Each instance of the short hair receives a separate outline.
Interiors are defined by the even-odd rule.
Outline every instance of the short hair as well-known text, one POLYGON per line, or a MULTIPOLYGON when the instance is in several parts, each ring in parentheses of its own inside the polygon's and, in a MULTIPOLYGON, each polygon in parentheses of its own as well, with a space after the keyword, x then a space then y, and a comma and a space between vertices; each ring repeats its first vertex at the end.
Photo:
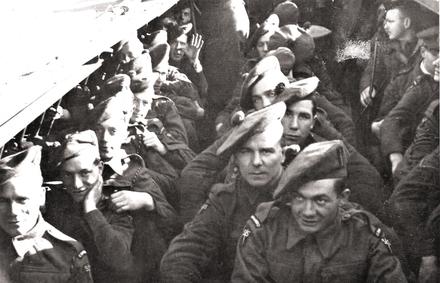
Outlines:
POLYGON ((312 93, 308 95, 303 97, 293 96, 287 100, 285 102, 287 107, 299 101, 308 100, 310 100, 312 103, 312 111, 313 115, 316 115, 317 111, 316 94, 316 92, 312 92, 312 93))
POLYGON ((404 18, 407 17, 411 20, 411 28, 414 30, 418 30, 419 25, 420 7, 418 4, 412 2, 404 1, 394 1, 387 5, 387 11, 392 10, 398 10, 404 18))
POLYGON ((163 28, 167 31, 167 42, 170 44, 176 40, 180 36, 185 34, 188 35, 188 41, 190 33, 186 33, 184 29, 180 26, 179 25, 176 20, 168 17, 162 20, 162 24, 163 28))

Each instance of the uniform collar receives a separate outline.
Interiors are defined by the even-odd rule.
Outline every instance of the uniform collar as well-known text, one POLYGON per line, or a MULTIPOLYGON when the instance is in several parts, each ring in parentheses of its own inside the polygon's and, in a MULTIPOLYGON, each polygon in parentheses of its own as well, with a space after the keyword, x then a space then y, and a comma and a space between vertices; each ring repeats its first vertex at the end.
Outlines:
POLYGON ((329 258, 334 255, 341 245, 341 240, 343 236, 341 228, 341 219, 339 214, 335 220, 335 222, 324 230, 317 233, 309 234, 302 231, 298 226, 296 220, 292 217, 290 217, 288 229, 288 237, 286 245, 286 249, 291 249, 302 240, 309 237, 316 241, 318 247, 320 251, 324 258, 329 258))
POLYGON ((19 257, 24 257, 28 253, 34 253, 40 250, 52 248, 52 245, 46 240, 43 237, 48 228, 47 224, 41 215, 40 215, 35 226, 27 233, 23 235, 19 235, 13 238, 12 239, 12 244, 16 252, 19 257))
POLYGON ((245 189, 243 191, 245 195, 249 202, 249 203, 253 204, 260 203, 261 201, 261 197, 263 197, 265 201, 272 200, 272 194, 275 189, 278 182, 278 181, 274 182, 277 184, 273 185, 269 185, 262 188, 257 188, 253 187, 246 182, 246 181, 239 177, 238 178, 239 183, 240 181, 240 186, 245 189))
POLYGON ((104 162, 104 164, 110 167, 113 171, 119 175, 123 175, 124 171, 125 171, 127 166, 126 165, 122 160, 127 157, 127 154, 122 149, 118 151, 113 158, 108 161, 104 162))

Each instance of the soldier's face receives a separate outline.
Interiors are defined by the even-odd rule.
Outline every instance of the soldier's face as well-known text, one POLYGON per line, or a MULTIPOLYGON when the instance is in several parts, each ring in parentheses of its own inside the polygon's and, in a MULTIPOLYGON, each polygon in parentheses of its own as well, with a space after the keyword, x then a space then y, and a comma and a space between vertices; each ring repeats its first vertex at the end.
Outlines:
POLYGON ((128 63, 141 55, 141 52, 131 44, 130 43, 126 43, 122 48, 119 53, 119 57, 122 64, 124 64, 128 63))
POLYGON ((262 58, 268 53, 269 49, 268 44, 269 46, 269 41, 272 34, 273 33, 268 32, 259 38, 256 44, 256 47, 258 54, 259 57, 262 58))
POLYGON ((312 130, 314 125, 313 104, 312 100, 303 100, 290 104, 287 108, 286 113, 282 119, 283 129, 284 127, 283 141, 285 145, 299 144, 302 149, 304 145, 312 130))
MULTIPOLYGON (((435 66, 439 64, 434 63, 439 59, 439 51, 437 50, 433 50, 422 47, 422 50, 423 64, 426 70, 435 79, 435 73, 436 67, 437 69, 439 68, 435 66)), ((437 80, 438 82, 438 77, 437 80)))
POLYGON ((188 46, 187 41, 188 39, 186 34, 184 34, 180 36, 170 45, 170 58, 175 61, 179 61, 182 60, 185 54, 185 50, 187 47, 188 46))
POLYGON ((40 208, 45 202, 45 190, 39 186, 35 186, 28 178, 22 176, 11 179, 0 187, 0 228, 12 237, 25 234, 33 228, 37 222, 40 212, 40 208))
POLYGON ((99 147, 100 155, 102 160, 107 161, 113 158, 120 150, 122 145, 125 141, 128 135, 127 124, 122 119, 116 118, 111 118, 102 122, 95 127, 95 131, 99 142, 99 147))
POLYGON ((190 22, 191 20, 191 12, 190 8, 185 8, 180 11, 179 20, 179 24, 186 24, 190 22))
POLYGON ((387 11, 385 20, 384 21, 384 29, 388 36, 390 40, 397 39, 398 39, 402 37, 406 30, 404 24, 405 18, 403 17, 398 9, 392 9, 388 11, 387 11))
POLYGON ((102 170, 103 166, 101 161, 97 162, 97 157, 89 154, 82 154, 77 157, 67 160, 63 165, 61 174, 63 182, 69 195, 72 197, 75 202, 82 202, 85 198, 88 192, 92 189, 98 184, 101 177, 102 170))
POLYGON ((290 204, 291 208, 291 212, 301 230, 307 233, 313 233, 325 230, 329 226, 334 223, 338 213, 338 206, 341 200, 335 189, 335 183, 338 179, 321 179, 323 180, 312 181, 305 184, 300 187, 297 192, 294 192, 290 204))
POLYGON ((150 93, 145 93, 135 94, 134 97, 134 108, 132 116, 130 120, 132 123, 140 121, 145 118, 148 113, 151 109, 152 97, 154 94, 154 90, 153 88, 149 88, 145 91, 150 93))
POLYGON ((434 80, 438 82, 439 81, 440 73, 440 59, 438 58, 433 62, 434 68, 434 80))
POLYGON ((277 181, 282 171, 283 154, 280 143, 281 135, 281 128, 274 127, 252 137, 241 147, 235 155, 236 161, 242 178, 251 186, 259 188, 272 184, 277 181))

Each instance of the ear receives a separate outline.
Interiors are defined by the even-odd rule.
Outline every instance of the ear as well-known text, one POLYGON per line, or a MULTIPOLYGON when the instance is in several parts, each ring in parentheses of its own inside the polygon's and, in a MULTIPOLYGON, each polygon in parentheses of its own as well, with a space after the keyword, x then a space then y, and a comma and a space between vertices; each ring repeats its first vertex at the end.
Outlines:
POLYGON ((104 165, 102 161, 99 161, 98 166, 97 164, 99 171, 100 175, 102 175, 103 171, 103 169, 104 165))
POLYGON ((345 188, 341 193, 340 195, 340 199, 344 201, 348 201, 349 199, 349 195, 350 197, 351 192, 349 188, 345 188))
POLYGON ((427 50, 425 46, 421 46, 420 51, 422 59, 423 58, 425 58, 427 50))
POLYGON ((38 197, 39 206, 42 207, 45 205, 46 197, 46 188, 44 187, 40 187, 38 197))
POLYGON ((403 24, 405 29, 409 29, 411 26, 411 19, 409 17, 405 17, 403 21, 403 24))
POLYGON ((311 129, 313 129, 315 125, 317 119, 317 115, 315 114, 313 117, 311 127, 311 129))

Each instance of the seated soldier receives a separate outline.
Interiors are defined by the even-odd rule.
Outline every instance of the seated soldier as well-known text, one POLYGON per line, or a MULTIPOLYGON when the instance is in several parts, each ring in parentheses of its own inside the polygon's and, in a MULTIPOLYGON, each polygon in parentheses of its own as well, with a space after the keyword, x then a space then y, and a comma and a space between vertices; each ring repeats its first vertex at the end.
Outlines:
POLYGON ((372 214, 347 203, 349 190, 345 189, 344 182, 347 175, 348 152, 341 141, 335 140, 311 144, 305 148, 285 170, 274 193, 275 201, 260 204, 255 214, 250 217, 237 244, 237 254, 231 282, 407 282, 399 260, 392 252, 390 242, 386 237, 389 230, 372 214))
POLYGON ((236 165, 240 175, 230 184, 217 184, 212 187, 209 198, 192 221, 186 224, 184 231, 173 240, 161 263, 161 282, 198 282, 204 280, 220 280, 218 282, 225 282, 229 280, 234 260, 236 243, 245 219, 251 215, 259 203, 270 200, 271 192, 276 186, 283 169, 282 168, 283 155, 280 142, 282 134, 282 127, 280 121, 286 106, 282 103, 278 103, 249 115, 239 127, 235 128, 224 142, 217 152, 221 155, 234 155, 236 165))
POLYGON ((439 229, 438 222, 440 198, 439 189, 440 185, 439 156, 439 149, 438 145, 432 152, 428 154, 399 182, 390 198, 391 209, 390 213, 393 217, 393 225, 398 235, 405 244, 403 249, 408 260, 409 266, 415 274, 418 274, 419 282, 438 282, 439 278, 438 258, 439 256, 438 241, 439 229))
POLYGON ((193 151, 187 146, 187 134, 182 119, 178 113, 174 102, 168 98, 163 96, 155 95, 153 87, 154 77, 152 72, 150 83, 133 83, 136 85, 133 89, 134 95, 134 107, 129 126, 129 136, 130 142, 124 145, 124 149, 129 153, 136 153, 142 156, 148 167, 162 174, 169 176, 174 180, 180 172, 195 155, 193 151))
POLYGON ((185 126, 188 138, 188 145, 193 149, 199 150, 198 137, 196 132, 195 123, 204 116, 204 109, 200 107, 199 101, 200 99, 195 85, 189 80, 187 76, 174 67, 169 65, 170 46, 165 42, 164 44, 159 44, 150 48, 151 60, 152 58, 153 71, 159 75, 154 87, 155 89, 155 94, 168 97, 175 102, 176 106, 185 126))
POLYGON ((397 166, 401 161, 406 150, 414 138, 415 131, 430 103, 436 99, 438 99, 439 83, 435 78, 435 70, 436 62, 439 57, 439 47, 438 26, 423 31, 417 34, 422 42, 421 52, 423 59, 420 67, 424 74, 415 80, 412 87, 407 89, 400 100, 384 119, 380 126, 380 135, 381 149, 384 156, 391 165, 391 170, 394 176, 397 166))
MULTIPOLYGON (((322 114, 318 111, 315 94, 310 91, 306 91, 309 87, 300 88, 287 85, 284 91, 279 94, 273 101, 280 101, 284 100, 287 105, 287 110, 282 120, 284 128, 283 145, 286 149, 291 146, 299 147, 299 150, 314 142, 326 140, 341 139, 341 134, 334 130, 322 114)), ((216 178, 218 174, 228 163, 227 159, 218 158, 214 153, 221 143, 221 138, 199 155, 182 171, 180 179, 176 183, 181 193, 181 212, 184 221, 189 221, 207 197, 209 188, 216 178), (193 185, 196 178, 198 186, 193 185)), ((347 143, 350 154, 348 166, 349 176, 347 182, 352 192, 353 201, 357 202, 373 213, 377 213, 381 210, 383 202, 382 179, 377 171, 354 147, 347 143)), ((295 157, 296 153, 289 154, 287 151, 285 164, 287 164, 295 157)))
MULTIPOLYGON (((114 96, 103 102, 94 109, 89 118, 89 126, 96 132, 99 144, 100 157, 104 164, 103 176, 104 184, 114 187, 115 192, 111 194, 110 199, 111 204, 118 213, 128 211, 134 215, 140 215, 141 224, 136 226, 135 234, 148 242, 145 237, 152 233, 159 233, 167 241, 171 240, 178 227, 175 211, 171 205, 177 203, 178 195, 174 188, 173 179, 166 175, 146 167, 141 157, 135 154, 127 154, 122 147, 128 136, 128 123, 132 113, 133 97, 114 96), (159 231, 154 230, 148 233, 142 229, 150 229, 149 225, 141 223, 152 222, 158 226, 159 231)), ((135 225, 139 219, 135 216, 135 225)), ((148 244, 142 247, 147 248, 148 244)))
POLYGON ((26 150, 4 158, 0 162, 0 282, 13 282, 92 282, 90 267, 86 252, 80 243, 64 234, 45 221, 41 214, 40 209, 45 203, 45 189, 41 187, 43 180, 40 169, 41 147, 33 146, 26 150))

